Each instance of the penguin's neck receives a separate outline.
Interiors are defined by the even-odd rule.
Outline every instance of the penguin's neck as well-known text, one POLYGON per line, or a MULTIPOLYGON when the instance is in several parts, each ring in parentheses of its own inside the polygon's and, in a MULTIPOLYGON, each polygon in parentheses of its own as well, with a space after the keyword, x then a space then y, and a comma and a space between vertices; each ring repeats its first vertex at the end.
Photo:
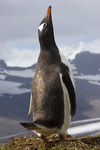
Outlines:
POLYGON ((51 48, 52 47, 53 47, 57 48, 54 37, 52 36, 53 37, 48 37, 41 40, 39 38, 40 45, 40 49, 43 50, 47 50, 51 48))
POLYGON ((59 51, 56 45, 57 44, 53 45, 52 45, 47 48, 48 47, 44 47, 40 49, 40 53, 38 61, 39 64, 44 64, 42 65, 46 64, 50 65, 54 64, 59 63, 60 60, 59 51))

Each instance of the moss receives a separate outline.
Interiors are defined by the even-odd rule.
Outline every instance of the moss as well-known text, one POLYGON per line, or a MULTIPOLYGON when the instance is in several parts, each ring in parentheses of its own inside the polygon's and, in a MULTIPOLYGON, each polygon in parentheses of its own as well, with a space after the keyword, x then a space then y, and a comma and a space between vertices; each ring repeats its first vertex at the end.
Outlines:
POLYGON ((2 146, 0 146, 0 150, 5 150, 8 149, 2 146))
POLYGON ((6 150, 6 149, 9 150, 100 150, 100 135, 96 135, 98 136, 90 136, 79 138, 72 137, 70 136, 66 136, 65 140, 64 141, 58 140, 60 139, 56 136, 53 136, 47 137, 47 141, 43 141, 42 139, 37 137, 38 136, 22 137, 15 139, 13 137, 10 139, 10 143, 9 143, 5 145, 5 149, 4 149, 0 149, 1 150, 6 150))

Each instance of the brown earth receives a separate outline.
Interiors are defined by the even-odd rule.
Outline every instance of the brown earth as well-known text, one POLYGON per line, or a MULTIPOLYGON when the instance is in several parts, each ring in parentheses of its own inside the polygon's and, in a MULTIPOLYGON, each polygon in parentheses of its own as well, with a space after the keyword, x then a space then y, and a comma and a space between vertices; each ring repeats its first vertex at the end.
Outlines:
POLYGON ((100 135, 94 136, 88 136, 80 138, 71 137, 70 135, 67 135, 65 139, 66 140, 58 140, 60 139, 56 136, 51 136, 47 137, 47 141, 44 141, 40 138, 39 138, 36 136, 22 137, 14 139, 13 137, 11 138, 10 139, 10 143, 6 144, 5 146, 5 150, 100 150, 100 135))

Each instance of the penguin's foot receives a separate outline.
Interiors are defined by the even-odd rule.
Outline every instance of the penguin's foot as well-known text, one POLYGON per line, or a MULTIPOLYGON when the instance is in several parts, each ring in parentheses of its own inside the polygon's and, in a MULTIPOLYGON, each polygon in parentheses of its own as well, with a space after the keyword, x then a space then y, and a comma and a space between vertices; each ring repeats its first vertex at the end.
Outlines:
POLYGON ((45 142, 47 142, 47 139, 45 135, 41 135, 41 139, 45 142))
POLYGON ((65 136, 61 135, 59 135, 59 141, 65 141, 65 136))

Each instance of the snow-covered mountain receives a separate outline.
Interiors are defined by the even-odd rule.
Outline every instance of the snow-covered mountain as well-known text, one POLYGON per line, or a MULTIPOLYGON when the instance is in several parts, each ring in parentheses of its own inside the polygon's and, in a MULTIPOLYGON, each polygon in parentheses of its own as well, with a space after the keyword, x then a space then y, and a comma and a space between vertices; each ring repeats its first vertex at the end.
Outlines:
POLYGON ((8 67, 4 61, 5 60, 0 60, 0 96, 1 96, 5 94, 9 94, 13 95, 14 94, 18 94, 30 92, 30 88, 29 84, 30 85, 34 74, 35 68, 36 65, 34 65, 30 67, 25 68, 15 67, 8 67))
MULTIPOLYGON (((7 66, 4 60, 0 60, 0 136, 2 136, 16 133, 17 132, 24 130, 20 125, 19 127, 19 122, 21 121, 27 120, 27 115, 29 104, 31 88, 32 81, 34 74, 36 64, 30 67, 25 68, 15 67, 11 67, 7 66)), ((74 74, 76 87, 77 101, 77 112, 75 116, 73 119, 74 121, 79 120, 91 118, 95 118, 100 117, 100 108, 99 110, 100 102, 100 54, 94 54, 87 51, 88 52, 82 52, 76 55, 75 59, 70 61, 73 67, 73 70, 74 74)))

